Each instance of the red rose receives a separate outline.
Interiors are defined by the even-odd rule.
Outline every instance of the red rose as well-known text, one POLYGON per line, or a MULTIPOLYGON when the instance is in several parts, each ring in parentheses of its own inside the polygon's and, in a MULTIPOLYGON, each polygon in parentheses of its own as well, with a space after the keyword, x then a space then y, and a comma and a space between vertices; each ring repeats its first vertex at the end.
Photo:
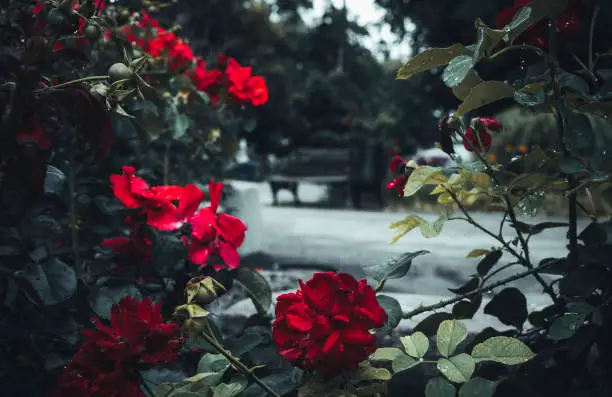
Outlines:
POLYGON ((182 345, 182 340, 177 335, 179 327, 176 323, 165 324, 161 315, 161 303, 155 305, 148 297, 139 302, 130 297, 124 297, 118 305, 114 305, 111 311, 111 326, 104 325, 100 319, 94 317, 92 320, 96 328, 92 330, 86 330, 82 332, 86 339, 84 343, 93 345, 107 357, 118 362, 143 362, 153 365, 177 361, 179 351, 182 345))
POLYGON ((184 187, 176 186, 160 186, 150 187, 144 179, 135 176, 135 168, 130 166, 124 166, 122 175, 115 174, 110 176, 113 192, 116 197, 128 208, 137 209, 146 216, 147 224, 161 230, 169 231, 178 229, 184 225, 187 219, 193 215, 204 198, 203 192, 196 186, 191 184, 184 187), (174 205, 173 201, 178 201, 178 207, 174 205))
POLYGON ((169 47, 168 58, 168 70, 173 71, 179 69, 185 69, 192 63, 194 59, 194 55, 190 46, 186 43, 181 40, 177 40, 174 44, 169 47))
POLYGON ((466 150, 470 152, 476 151, 481 152, 488 152, 490 149, 492 137, 488 130, 499 132, 503 129, 503 125, 497 120, 489 118, 477 118, 472 122, 473 126, 467 129, 463 143, 466 150))
POLYGON ((210 205, 202 209, 189 219, 192 230, 190 237, 183 239, 188 249, 188 256, 191 262, 200 265, 205 265, 210 255, 215 253, 219 254, 229 268, 237 268, 241 259, 237 251, 245 239, 246 226, 239 218, 223 213, 218 213, 218 209, 221 199, 223 184, 212 181, 209 183, 210 205))
POLYGON ((76 354, 60 376, 59 382, 51 397, 85 397, 89 396, 104 397, 143 397, 141 386, 142 381, 139 371, 141 363, 155 365, 176 362, 183 340, 177 336, 178 325, 164 323, 161 314, 161 304, 154 305, 150 299, 146 298, 139 302, 130 297, 125 297, 118 304, 113 306, 111 313, 111 326, 106 326, 97 318, 93 318, 96 329, 83 331, 85 339, 76 354))
POLYGON ((401 171, 403 174, 388 182, 386 186, 387 190, 395 190, 400 198, 404 196, 404 189, 409 177, 405 172, 405 170, 401 170, 401 166, 406 162, 399 156, 395 156, 391 161, 389 167, 390 171, 394 173, 401 171))
POLYGON ((278 347, 278 353, 294 365, 307 370, 313 370, 325 376, 333 376, 345 370, 353 370, 358 368, 359 363, 376 350, 376 337, 368 331, 384 325, 387 320, 387 315, 377 301, 374 289, 367 285, 365 280, 358 281, 351 275, 343 273, 320 272, 314 274, 312 279, 304 283, 300 280, 300 288, 297 292, 280 295, 277 299, 276 310, 276 319, 273 324, 273 337, 278 347))

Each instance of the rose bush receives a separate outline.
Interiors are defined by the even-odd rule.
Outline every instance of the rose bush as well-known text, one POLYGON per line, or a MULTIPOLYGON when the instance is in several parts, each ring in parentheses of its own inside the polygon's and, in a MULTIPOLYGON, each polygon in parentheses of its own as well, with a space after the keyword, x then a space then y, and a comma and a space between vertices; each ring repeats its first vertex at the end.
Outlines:
POLYGON ((272 311, 273 293, 263 274, 242 264, 238 251, 249 231, 242 221, 223 210, 222 172, 229 146, 250 123, 247 106, 265 105, 268 96, 265 79, 229 56, 219 55, 213 63, 193 53, 188 41, 152 16, 152 1, 144 11, 96 0, 45 2, 14 0, 2 20, 3 46, 0 53, 1 101, 0 290, 2 294, 1 389, 12 395, 91 396, 101 397, 156 396, 381 396, 392 390, 393 380, 432 364, 434 374, 411 392, 429 397, 515 396, 519 387, 535 395, 578 396, 609 392, 612 278, 607 262, 612 251, 610 222, 595 221, 579 234, 577 220, 577 191, 610 182, 609 142, 586 121, 586 114, 607 118, 610 102, 605 89, 576 90, 601 72, 587 62, 590 73, 560 69, 555 52, 558 46, 538 42, 522 45, 542 25, 551 26, 544 38, 549 44, 584 27, 572 2, 537 0, 504 13, 503 29, 492 29, 477 20, 478 42, 472 46, 455 45, 418 54, 397 72, 400 80, 429 69, 445 66, 442 77, 461 102, 456 112, 442 119, 440 145, 459 165, 447 168, 392 159, 389 169, 399 175, 387 186, 408 199, 428 184, 444 211, 434 223, 412 214, 390 226, 398 231, 393 243, 417 227, 427 239, 440 234, 449 219, 464 220, 492 238, 494 246, 470 250, 468 258, 480 258, 473 276, 447 300, 405 312, 396 299, 382 293, 388 280, 407 276, 413 261, 428 251, 409 252, 387 262, 363 268, 376 287, 345 273, 316 273, 295 291, 279 295, 272 311), (508 98, 534 110, 553 109, 559 127, 559 147, 528 147, 510 165, 496 163, 489 151, 503 124, 489 117, 462 118, 489 103, 508 98), (547 64, 546 73, 516 81, 483 81, 473 68, 480 62, 517 49, 532 51, 547 64), (238 334, 222 334, 208 305, 239 285, 258 311, 238 334), (565 191, 570 209, 568 222, 527 223, 518 216, 538 210, 538 197, 547 190, 565 191), (568 227, 569 255, 535 262, 529 244, 533 236, 558 227, 568 227), (529 312, 526 297, 509 283, 524 277, 534 277, 549 298, 549 306, 529 312), (480 225, 468 210, 476 201, 503 212, 499 233, 480 225), (484 314, 497 317, 507 330, 488 328, 473 336, 461 320, 472 319, 484 304, 484 314), (431 311, 437 311, 416 324, 412 332, 397 339, 400 322, 431 311), (479 161, 463 161, 450 149, 458 138, 479 161), (515 266, 521 269, 511 277, 499 277, 499 271, 515 266), (507 222, 516 236, 504 235, 507 222), (383 344, 386 335, 395 343, 383 344))

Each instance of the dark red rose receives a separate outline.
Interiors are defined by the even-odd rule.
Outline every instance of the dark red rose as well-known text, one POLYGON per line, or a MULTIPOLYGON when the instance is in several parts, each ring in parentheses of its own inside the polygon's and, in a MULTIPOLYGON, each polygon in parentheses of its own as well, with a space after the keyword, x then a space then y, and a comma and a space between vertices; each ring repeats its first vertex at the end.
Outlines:
POLYGON ((161 313, 161 303, 155 305, 148 297, 139 302, 130 297, 125 297, 111 309, 111 326, 104 325, 100 319, 96 318, 92 319, 96 329, 82 331, 85 338, 85 344, 92 344, 107 357, 118 362, 143 362, 154 365, 164 363, 170 363, 177 360, 179 351, 182 345, 182 339, 177 336, 179 328, 177 324, 169 323, 164 323, 161 313))
POLYGON ((492 137, 489 131, 499 132, 503 129, 503 125, 497 120, 489 118, 478 118, 473 120, 472 127, 467 129, 464 142, 463 142, 465 149, 471 152, 475 151, 482 152, 488 152, 490 149, 492 137))
POLYGON ((143 228, 138 223, 134 223, 131 228, 129 237, 116 237, 105 240, 99 246, 110 248, 117 254, 133 263, 133 261, 144 264, 152 264, 152 242, 145 233, 143 228))
POLYGON ((188 252, 188 256, 191 262, 196 264, 205 265, 211 254, 219 254, 228 267, 235 268, 239 265, 240 257, 237 251, 244 241, 247 227, 240 219, 225 213, 218 213, 218 208, 221 200, 223 183, 209 182, 210 205, 200 210, 188 220, 192 230, 190 237, 184 239, 188 252))
POLYGON ((333 376, 345 370, 353 370, 358 368, 359 363, 376 350, 376 337, 369 331, 384 325, 387 320, 387 315, 378 302, 374 291, 365 280, 357 281, 353 276, 343 273, 322 272, 314 274, 313 278, 304 283, 300 280, 300 289, 295 293, 282 294, 278 297, 275 311, 276 319, 273 324, 273 337, 278 347, 279 354, 294 365, 307 370, 313 370, 325 376, 333 376))

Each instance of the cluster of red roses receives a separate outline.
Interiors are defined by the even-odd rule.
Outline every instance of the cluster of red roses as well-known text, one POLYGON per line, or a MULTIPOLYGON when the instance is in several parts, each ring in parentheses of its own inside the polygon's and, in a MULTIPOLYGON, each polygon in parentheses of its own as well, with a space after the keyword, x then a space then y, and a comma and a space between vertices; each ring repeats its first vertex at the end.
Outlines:
MULTIPOLYGON (((591 12, 593 6, 585 4, 583 0, 569 0, 567 9, 556 17, 555 22, 555 27, 562 40, 568 39, 580 33, 583 29, 586 19, 591 12)), ((525 32, 516 39, 516 43, 524 43, 534 45, 544 49, 548 49, 548 25, 546 20, 542 20, 536 24, 529 26, 525 32)), ((533 0, 514 0, 514 6, 501 11, 497 16, 497 28, 501 29, 511 23, 515 15, 522 7, 529 6, 533 0)))
POLYGON ((207 93, 214 104, 220 103, 223 94, 226 93, 230 102, 258 106, 264 105, 268 99, 268 91, 266 83, 262 76, 253 75, 251 66, 241 66, 235 59, 219 54, 217 61, 218 67, 209 69, 201 57, 195 56, 189 44, 172 32, 165 29, 144 11, 134 15, 139 17, 134 23, 123 28, 122 32, 130 43, 138 47, 155 58, 165 56, 166 63, 168 70, 183 72, 191 79, 196 89, 207 93))
MULTIPOLYGON (((240 257, 237 250, 243 243, 247 227, 239 218, 217 211, 222 197, 223 183, 209 182, 210 205, 197 211, 206 195, 195 185, 191 184, 183 186, 158 186, 150 187, 144 179, 136 176, 134 167, 124 165, 122 174, 111 175, 110 179, 114 195, 128 208, 137 210, 139 217, 143 218, 147 224, 159 230, 168 231, 178 230, 188 223, 191 227, 189 236, 182 237, 187 248, 188 258, 192 263, 206 265, 211 254, 218 254, 228 267, 235 268, 239 265, 240 257)), ((119 254, 127 255, 143 263, 150 263, 152 242, 144 233, 140 222, 136 219, 129 217, 126 221, 132 231, 129 237, 118 237, 106 240, 101 245, 112 249, 119 254)), ((215 264, 215 268, 221 268, 223 265, 215 264)))
POLYGON ((111 309, 111 326, 104 325, 99 318, 92 318, 95 328, 83 331, 84 340, 79 350, 61 374, 58 385, 50 397, 88 397, 92 396, 103 397, 145 397, 141 390, 142 378, 138 369, 142 364, 157 365, 176 362, 183 340, 177 335, 179 328, 177 324, 163 322, 161 314, 161 302, 155 305, 148 297, 139 302, 127 296, 111 309))

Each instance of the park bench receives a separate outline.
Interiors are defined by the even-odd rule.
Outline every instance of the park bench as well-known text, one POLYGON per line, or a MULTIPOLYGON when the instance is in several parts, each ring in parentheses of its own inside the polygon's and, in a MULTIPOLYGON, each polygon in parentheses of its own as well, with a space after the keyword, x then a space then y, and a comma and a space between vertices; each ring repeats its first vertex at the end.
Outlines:
POLYGON ((267 180, 272 191, 274 205, 278 204, 277 195, 280 190, 288 190, 293 194, 295 205, 300 203, 298 191, 299 183, 306 183, 324 185, 328 187, 331 203, 343 205, 347 197, 346 190, 349 180, 349 148, 320 149, 316 148, 303 148, 297 150, 289 156, 281 160, 272 168, 267 180))

